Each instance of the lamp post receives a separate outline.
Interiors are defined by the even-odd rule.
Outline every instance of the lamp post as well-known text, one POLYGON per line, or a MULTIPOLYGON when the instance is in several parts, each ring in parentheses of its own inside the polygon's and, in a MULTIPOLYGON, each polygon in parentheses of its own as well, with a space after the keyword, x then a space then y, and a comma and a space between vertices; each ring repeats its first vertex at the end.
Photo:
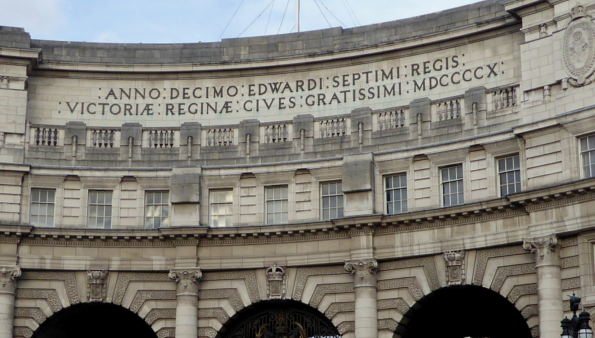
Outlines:
POLYGON ((590 319, 590 314, 583 309, 583 313, 582 311, 577 318, 576 312, 578 311, 581 300, 581 297, 576 297, 574 293, 570 298, 570 308, 573 313, 572 319, 564 318, 561 322, 562 331, 561 338, 593 338, 593 331, 589 325, 590 319))

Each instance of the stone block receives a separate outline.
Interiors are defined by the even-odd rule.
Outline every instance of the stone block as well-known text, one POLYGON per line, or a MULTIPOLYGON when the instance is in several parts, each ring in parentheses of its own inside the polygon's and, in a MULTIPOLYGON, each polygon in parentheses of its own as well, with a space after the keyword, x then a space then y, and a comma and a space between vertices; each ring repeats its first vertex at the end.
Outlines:
POLYGON ((372 191, 374 184, 374 162, 372 153, 362 153, 364 154, 348 155, 343 158, 342 173, 342 185, 344 193, 349 193, 365 191, 372 191))
POLYGON ((300 139, 300 133, 302 129, 305 130, 305 138, 314 138, 314 119, 313 115, 309 114, 304 114, 302 115, 298 115, 293 118, 293 139, 300 139))
POLYGON ((181 125, 180 130, 180 145, 184 146, 188 146, 188 137, 192 137, 192 145, 200 145, 202 125, 198 122, 186 122, 181 125))
POLYGON ((431 103, 430 99, 426 97, 427 98, 422 98, 414 100, 410 102, 410 124, 417 124, 417 114, 421 114, 422 118, 422 122, 431 122, 431 103))
POLYGON ((259 120, 255 119, 248 119, 240 121, 238 131, 239 135, 238 136, 238 143, 246 143, 246 135, 251 134, 251 142, 256 142, 259 140, 260 132, 260 124, 259 120))
POLYGON ((465 91, 464 98, 465 106, 463 111, 467 113, 473 113, 473 103, 477 103, 477 111, 483 111, 487 110, 486 95, 486 88, 482 86, 479 87, 474 87, 469 89, 465 91))
POLYGON ((77 136, 77 145, 86 145, 86 138, 87 132, 85 123, 81 121, 70 121, 66 123, 65 128, 64 145, 73 145, 73 136, 77 136))
POLYGON ((363 107, 365 108, 360 108, 356 109, 351 112, 351 133, 353 134, 358 132, 358 127, 359 123, 363 123, 364 130, 372 130, 372 109, 368 107, 363 107))
POLYGON ((174 168, 171 178, 171 204, 186 203, 200 203, 201 172, 200 168, 174 168))
POLYGON ((134 146, 141 146, 142 142, 142 125, 139 123, 123 123, 121 131, 121 141, 120 146, 129 146, 129 138, 132 137, 134 146))

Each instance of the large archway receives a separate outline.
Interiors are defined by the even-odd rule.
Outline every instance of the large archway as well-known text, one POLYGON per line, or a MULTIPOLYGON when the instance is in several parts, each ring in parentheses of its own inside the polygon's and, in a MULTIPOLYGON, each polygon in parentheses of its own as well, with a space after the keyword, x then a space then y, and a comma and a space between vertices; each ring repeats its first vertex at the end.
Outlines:
POLYGON ((466 285, 462 286, 452 286, 439 289, 427 295, 418 301, 404 316, 397 328, 395 336, 403 338, 433 338, 437 337, 446 338, 480 337, 499 338, 532 338, 531 332, 524 318, 515 306, 497 292, 479 286, 466 285))
POLYGON ((257 303, 246 308, 239 312, 231 318, 219 332, 216 338, 305 338, 312 337, 339 338, 340 334, 331 321, 315 309, 300 302, 286 300, 280 301, 266 301, 257 303))
POLYGON ((86 303, 74 305, 58 312, 46 320, 33 334, 32 338, 77 338, 81 337, 90 338, 128 338, 132 337, 139 338, 157 338, 157 336, 150 326, 137 315, 129 310, 119 306, 111 304, 99 303, 86 303))

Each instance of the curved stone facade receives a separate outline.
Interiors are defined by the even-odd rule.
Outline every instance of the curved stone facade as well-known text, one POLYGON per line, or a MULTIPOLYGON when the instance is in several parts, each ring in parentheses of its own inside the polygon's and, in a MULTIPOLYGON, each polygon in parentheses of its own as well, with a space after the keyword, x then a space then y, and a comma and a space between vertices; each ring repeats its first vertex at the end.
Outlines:
POLYGON ((302 302, 329 318, 344 338, 407 338, 407 326, 437 289, 465 286, 495 291, 517 308, 533 337, 560 337, 560 319, 571 315, 567 295, 577 293, 588 311, 595 311, 594 251, 595 149, 595 47, 594 1, 487 1, 421 17, 352 29, 333 29, 286 35, 225 40, 215 43, 163 45, 105 44, 32 40, 22 28, 0 27, 0 337, 31 337, 46 319, 75 304, 97 302, 119 305, 142 317, 159 337, 220 337, 232 317, 249 306, 268 300, 302 302))

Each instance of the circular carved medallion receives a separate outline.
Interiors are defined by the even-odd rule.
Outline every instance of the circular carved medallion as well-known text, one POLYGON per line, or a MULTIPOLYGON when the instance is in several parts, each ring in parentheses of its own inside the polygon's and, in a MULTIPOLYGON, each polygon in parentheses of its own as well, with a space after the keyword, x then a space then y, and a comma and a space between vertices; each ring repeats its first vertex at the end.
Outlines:
POLYGON ((563 60, 565 68, 568 74, 575 80, 577 85, 584 85, 587 80, 593 73, 595 66, 595 52, 594 48, 595 38, 595 28, 591 19, 589 16, 585 16, 571 22, 566 30, 563 41, 563 60))

